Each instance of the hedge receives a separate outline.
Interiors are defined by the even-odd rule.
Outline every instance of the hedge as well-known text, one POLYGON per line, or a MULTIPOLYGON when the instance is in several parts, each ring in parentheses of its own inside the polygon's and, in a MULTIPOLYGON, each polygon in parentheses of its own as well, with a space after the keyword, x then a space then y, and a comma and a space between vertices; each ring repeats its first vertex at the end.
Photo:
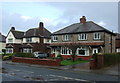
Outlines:
POLYGON ((94 54, 93 57, 94 61, 95 59, 97 63, 97 56, 99 55, 103 55, 104 57, 104 66, 108 66, 120 63, 120 53, 99 53, 101 54, 97 53, 99 54, 94 54))
POLYGON ((31 53, 15 53, 15 55, 13 56, 20 57, 25 57, 30 58, 34 58, 34 55, 31 53))
POLYGON ((104 66, 108 66, 120 63, 120 53, 105 53, 104 56, 104 66))

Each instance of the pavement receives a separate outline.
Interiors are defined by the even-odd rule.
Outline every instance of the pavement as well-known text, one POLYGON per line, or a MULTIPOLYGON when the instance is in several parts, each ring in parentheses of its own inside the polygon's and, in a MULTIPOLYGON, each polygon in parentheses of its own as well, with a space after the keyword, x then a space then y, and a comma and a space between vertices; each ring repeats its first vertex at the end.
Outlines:
POLYGON ((3 63, 8 64, 14 65, 17 64, 22 64, 35 67, 38 67, 42 68, 40 67, 45 68, 53 69, 64 70, 68 70, 78 72, 94 73, 99 74, 105 74, 109 75, 118 76, 120 75, 119 71, 120 69, 120 64, 118 65, 114 65, 100 69, 93 70, 89 69, 89 62, 85 63, 78 64, 74 65, 64 66, 52 66, 38 65, 33 64, 19 63, 14 62, 10 61, 3 61, 3 63))

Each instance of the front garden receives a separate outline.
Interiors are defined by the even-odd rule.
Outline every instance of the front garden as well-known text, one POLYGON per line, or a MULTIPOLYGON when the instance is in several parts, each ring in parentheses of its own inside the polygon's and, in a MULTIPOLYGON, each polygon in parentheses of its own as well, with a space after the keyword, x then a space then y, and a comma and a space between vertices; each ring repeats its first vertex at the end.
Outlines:
MULTIPOLYGON (((34 56, 32 53, 13 53, 11 54, 5 54, 1 55, 3 56, 3 61, 6 60, 12 60, 12 57, 16 57, 20 58, 18 57, 22 58, 31 58, 33 61, 33 59, 38 60, 46 60, 44 59, 54 61, 59 59, 60 61, 60 65, 64 66, 68 65, 72 65, 77 64, 88 62, 88 61, 80 59, 82 58, 75 59, 75 61, 72 60, 72 57, 67 59, 62 59, 64 58, 60 55, 57 56, 59 57, 50 57, 39 59, 35 57, 34 56)), ((29 59, 29 60, 30 60, 31 59, 29 59)))

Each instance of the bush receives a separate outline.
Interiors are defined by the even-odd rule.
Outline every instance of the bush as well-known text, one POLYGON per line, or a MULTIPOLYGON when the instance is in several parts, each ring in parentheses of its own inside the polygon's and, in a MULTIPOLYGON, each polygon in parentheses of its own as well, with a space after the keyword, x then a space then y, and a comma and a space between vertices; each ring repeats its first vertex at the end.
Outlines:
POLYGON ((82 61, 82 58, 77 58, 78 61, 82 61))
POLYGON ((8 56, 3 56, 3 60, 2 58, 3 62, 5 60, 9 60, 11 58, 8 56))
POLYGON ((63 60, 63 59, 62 55, 58 55, 55 59, 59 59, 63 60))
POLYGON ((13 56, 18 57, 25 57, 30 58, 34 58, 34 55, 31 53, 15 53, 15 55, 13 56))

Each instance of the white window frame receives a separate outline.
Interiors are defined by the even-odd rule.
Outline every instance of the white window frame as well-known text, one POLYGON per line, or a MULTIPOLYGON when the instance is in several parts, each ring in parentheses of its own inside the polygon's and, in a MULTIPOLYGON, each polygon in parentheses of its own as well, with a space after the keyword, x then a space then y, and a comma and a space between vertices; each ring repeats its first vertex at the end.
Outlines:
POLYGON ((61 55, 72 55, 72 50, 68 48, 64 47, 64 49, 62 46, 61 51, 61 55))
POLYGON ((23 53, 32 53, 32 48, 23 48, 23 53))
POLYGON ((98 40, 101 39, 101 34, 96 32, 94 34, 94 40, 98 40))
POLYGON ((86 33, 82 33, 78 35, 78 40, 87 40, 87 34, 86 33))
POLYGON ((13 38, 9 38, 8 41, 8 43, 13 43, 13 38))
POLYGON ((76 51, 77 55, 78 56, 89 56, 89 49, 88 49, 85 47, 79 47, 81 48, 77 48, 77 53, 76 51), (79 54, 79 50, 84 50, 85 51, 85 55, 79 54))
POLYGON ((26 38, 26 43, 32 43, 32 38, 26 38))
POLYGON ((62 39, 63 41, 67 41, 71 38, 68 37, 71 37, 67 34, 68 35, 62 35, 62 39))
POLYGON ((58 41, 58 36, 53 36, 53 41, 58 41))
POLYGON ((6 53, 13 53, 13 48, 6 48, 6 53))

